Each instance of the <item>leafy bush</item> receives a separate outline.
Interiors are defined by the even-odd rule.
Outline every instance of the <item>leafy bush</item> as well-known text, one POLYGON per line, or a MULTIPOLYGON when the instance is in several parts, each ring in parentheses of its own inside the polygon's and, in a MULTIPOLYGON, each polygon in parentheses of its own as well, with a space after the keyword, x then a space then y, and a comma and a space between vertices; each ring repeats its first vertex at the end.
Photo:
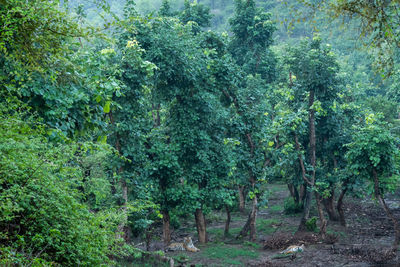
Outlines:
POLYGON ((289 197, 285 199, 284 204, 284 210, 285 214, 289 215, 290 214, 295 214, 299 213, 303 211, 303 207, 300 203, 296 203, 292 197, 289 197))
POLYGON ((4 116, 0 113, 0 258, 0 265, 24 265, 30 263, 36 263, 40 265, 51 263, 60 264, 64 266, 97 266, 109 262, 108 256, 116 241, 114 230, 118 221, 115 213, 106 210, 100 213, 90 212, 88 207, 79 200, 83 198, 78 186, 82 184, 83 172, 77 164, 81 146, 74 143, 55 144, 49 143, 45 136, 46 132, 44 127, 34 119, 23 121, 18 117, 4 116))
POLYGON ((312 231, 312 232, 316 231, 317 227, 316 221, 317 223, 317 217, 314 217, 310 218, 310 219, 306 221, 306 227, 308 231, 312 231))

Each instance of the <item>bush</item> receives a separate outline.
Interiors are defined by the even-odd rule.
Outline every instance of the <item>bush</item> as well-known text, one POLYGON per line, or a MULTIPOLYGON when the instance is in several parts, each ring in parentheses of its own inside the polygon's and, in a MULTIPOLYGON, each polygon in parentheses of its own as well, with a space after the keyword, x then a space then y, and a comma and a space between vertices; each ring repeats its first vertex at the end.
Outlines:
POLYGON ((80 146, 73 143, 54 145, 47 140, 45 131, 41 125, 31 118, 28 123, 11 116, 4 116, 0 115, 0 253, 0 265, 24 265, 34 263, 38 265, 57 264, 64 266, 98 266, 109 262, 108 256, 116 242, 114 231, 117 221, 114 217, 115 213, 111 212, 97 213, 90 212, 88 207, 79 200, 83 198, 79 188, 83 178, 83 170, 77 165, 80 146))
POLYGON ((299 213, 303 211, 303 207, 300 203, 296 203, 292 197, 289 197, 285 199, 284 204, 284 210, 285 214, 295 214, 299 213))
POLYGON ((310 219, 306 221, 306 227, 308 231, 312 231, 313 232, 317 230, 317 226, 316 221, 317 223, 317 217, 314 217, 310 218, 310 219))

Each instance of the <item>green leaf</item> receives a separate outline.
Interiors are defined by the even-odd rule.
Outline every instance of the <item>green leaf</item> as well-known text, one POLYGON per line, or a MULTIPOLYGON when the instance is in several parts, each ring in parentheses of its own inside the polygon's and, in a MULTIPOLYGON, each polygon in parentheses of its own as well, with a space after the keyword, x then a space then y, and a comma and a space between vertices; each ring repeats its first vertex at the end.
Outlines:
POLYGON ((104 113, 109 113, 110 111, 111 101, 106 101, 106 102, 103 108, 104 113))

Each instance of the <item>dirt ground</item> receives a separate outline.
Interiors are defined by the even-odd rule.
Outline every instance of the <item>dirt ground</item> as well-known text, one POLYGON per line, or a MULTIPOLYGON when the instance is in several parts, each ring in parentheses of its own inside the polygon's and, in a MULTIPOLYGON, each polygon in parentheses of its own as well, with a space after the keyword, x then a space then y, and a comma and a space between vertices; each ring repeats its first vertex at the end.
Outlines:
MULTIPOLYGON (((316 233, 304 233, 293 236, 299 223, 300 215, 285 215, 283 209, 284 199, 289 195, 286 185, 272 185, 271 195, 268 201, 268 207, 260 208, 257 219, 258 237, 257 242, 248 242, 246 238, 242 240, 236 240, 235 236, 240 230, 247 218, 246 214, 242 215, 237 212, 232 214, 231 231, 231 236, 224 238, 223 231, 226 215, 222 213, 213 213, 208 215, 209 220, 207 227, 210 242, 206 245, 199 245, 196 241, 196 233, 194 225, 194 220, 186 222, 180 230, 173 233, 173 238, 177 241, 188 235, 192 236, 196 245, 202 250, 198 253, 180 252, 167 252, 166 256, 174 258, 176 265, 181 266, 325 266, 346 266, 350 267, 379 266, 400 266, 400 251, 391 251, 390 246, 394 239, 394 233, 391 222, 385 215, 382 209, 370 199, 363 199, 345 198, 345 213, 348 227, 343 227, 335 222, 329 222, 328 226, 329 240, 321 241, 316 233), (289 257, 281 257, 280 251, 289 245, 299 245, 305 243, 305 248, 303 252, 289 257)), ((396 217, 400 219, 399 195, 395 197, 390 195, 387 201, 396 217)), ((161 242, 153 242, 152 250, 160 249, 161 242)), ((312 215, 317 217, 317 211, 313 210, 312 215)))

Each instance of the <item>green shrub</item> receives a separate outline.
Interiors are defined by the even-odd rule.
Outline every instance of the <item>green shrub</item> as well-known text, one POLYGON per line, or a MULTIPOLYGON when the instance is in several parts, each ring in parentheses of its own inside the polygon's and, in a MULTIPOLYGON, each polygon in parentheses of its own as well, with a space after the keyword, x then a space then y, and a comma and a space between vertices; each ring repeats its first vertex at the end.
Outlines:
POLYGON ((312 232, 316 231, 317 227, 316 221, 317 223, 317 217, 314 217, 310 218, 310 219, 306 221, 306 227, 308 231, 312 231, 312 232))
POLYGON ((88 207, 82 201, 82 193, 79 189, 83 178, 83 173, 78 164, 81 146, 73 143, 53 144, 47 140, 45 131, 41 125, 32 119, 28 123, 12 116, 4 116, 0 115, 0 253, 0 265, 24 265, 32 263, 37 266, 51 263, 66 266, 97 266, 111 262, 108 257, 116 242, 114 230, 118 221, 113 212, 107 211, 96 213, 90 212, 88 207))
POLYGON ((285 199, 284 204, 284 210, 285 214, 289 215, 290 214, 295 214, 299 213, 303 211, 303 207, 300 203, 296 203, 292 197, 289 197, 285 199))

